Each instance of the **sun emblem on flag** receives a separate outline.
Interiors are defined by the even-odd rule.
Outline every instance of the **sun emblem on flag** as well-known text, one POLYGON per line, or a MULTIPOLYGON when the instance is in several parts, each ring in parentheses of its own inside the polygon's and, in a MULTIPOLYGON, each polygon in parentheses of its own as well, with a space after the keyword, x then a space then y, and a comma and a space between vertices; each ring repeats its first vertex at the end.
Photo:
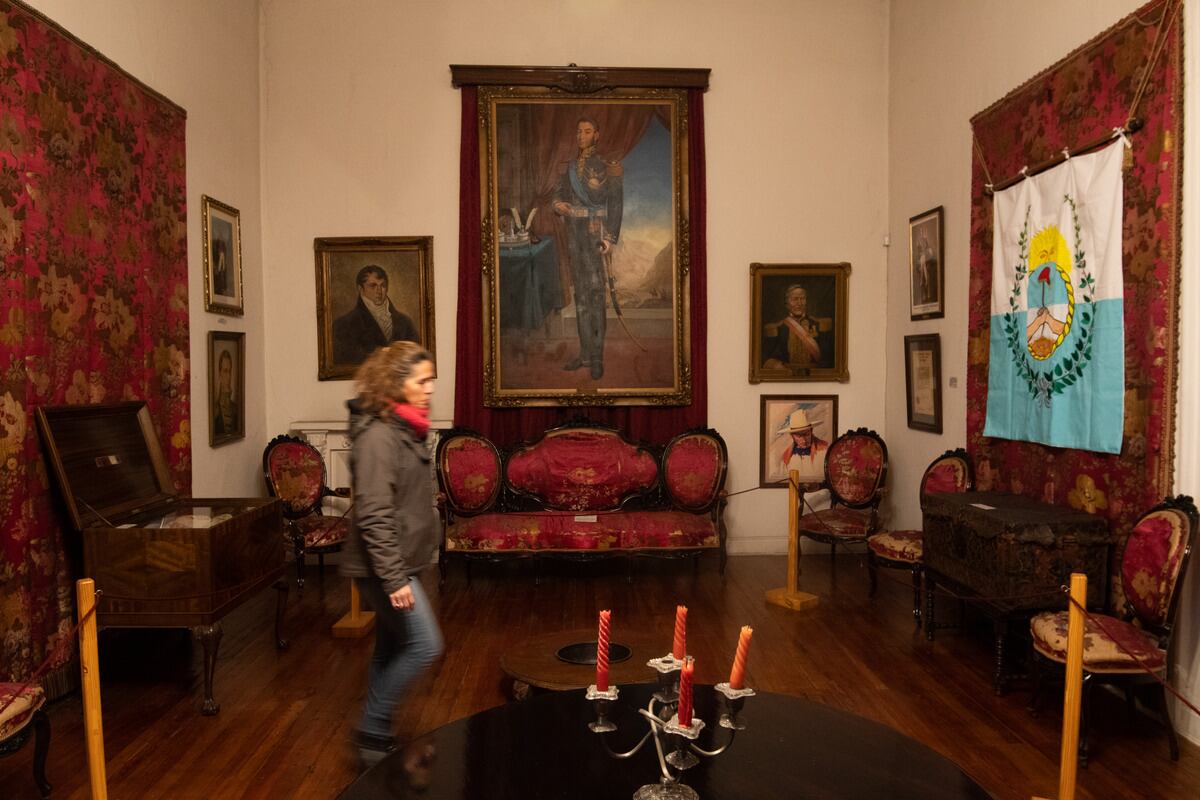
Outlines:
POLYGON ((1075 246, 1073 253, 1065 237, 1057 226, 1049 225, 1030 237, 1030 206, 1026 210, 1024 225, 1018 239, 1019 257, 1014 269, 1009 300, 1010 312, 1004 316, 1003 327, 1015 369, 1041 404, 1048 407, 1054 394, 1059 394, 1079 380, 1092 358, 1092 303, 1095 281, 1088 268, 1080 234, 1081 228, 1075 201, 1067 194, 1063 201, 1071 206, 1075 246), (1065 345, 1068 354, 1051 368, 1041 368, 1038 362, 1045 362, 1065 345), (1087 306, 1079 312, 1076 325, 1076 287, 1080 290, 1080 301, 1087 306), (1026 292, 1026 309, 1018 307, 1022 291, 1026 292), (1072 269, 1079 273, 1078 287, 1072 284, 1072 269))

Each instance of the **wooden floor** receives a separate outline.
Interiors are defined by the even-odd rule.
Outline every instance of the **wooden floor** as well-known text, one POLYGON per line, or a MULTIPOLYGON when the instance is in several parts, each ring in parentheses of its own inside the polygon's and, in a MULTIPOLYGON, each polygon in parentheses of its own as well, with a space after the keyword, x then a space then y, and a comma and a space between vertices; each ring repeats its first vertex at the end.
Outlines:
MULTIPOLYGON (((1038 719, 1026 712, 1028 693, 1020 688, 1003 698, 992 695, 989 635, 982 625, 940 632, 932 645, 915 631, 906 577, 890 571, 871 602, 860 558, 840 557, 834 578, 828 559, 805 558, 802 586, 822 597, 817 610, 795 613, 763 603, 764 590, 783 583, 785 564, 782 557, 731 557, 724 581, 716 574, 715 563, 635 562, 630 586, 622 563, 546 564, 541 585, 535 587, 530 563, 476 565, 470 584, 461 565, 455 565, 443 587, 430 586, 448 644, 444 660, 412 692, 397 721, 401 736, 415 735, 506 701, 506 686, 498 666, 501 654, 512 643, 535 633, 592 625, 600 608, 613 608, 615 641, 628 629, 659 631, 668 650, 676 602, 689 605, 688 650, 697 657, 697 681, 714 683, 726 678, 740 625, 755 626, 747 680, 757 688, 813 699, 890 725, 953 759, 1000 799, 1051 796, 1056 792, 1060 718, 1052 703, 1038 719)), ((328 631, 347 604, 346 583, 330 572, 321 591, 313 578, 299 600, 294 591, 288 617, 291 650, 278 654, 270 642, 275 593, 267 590, 227 618, 215 685, 222 712, 211 718, 199 715, 200 651, 182 632, 107 631, 100 640, 109 797, 114 798, 331 798, 356 776, 347 740, 362 703, 370 640, 333 640, 328 631)), ((1122 701, 1101 692, 1094 717, 1092 763, 1080 772, 1080 798, 1197 798, 1200 781, 1200 749, 1184 740, 1181 761, 1170 762, 1164 734, 1147 716, 1128 721, 1122 701)), ((55 798, 87 798, 88 794, 80 699, 74 695, 50 707, 53 735, 48 772, 55 798)), ((0 761, 0 796, 14 800, 38 796, 31 778, 32 744, 0 761)))

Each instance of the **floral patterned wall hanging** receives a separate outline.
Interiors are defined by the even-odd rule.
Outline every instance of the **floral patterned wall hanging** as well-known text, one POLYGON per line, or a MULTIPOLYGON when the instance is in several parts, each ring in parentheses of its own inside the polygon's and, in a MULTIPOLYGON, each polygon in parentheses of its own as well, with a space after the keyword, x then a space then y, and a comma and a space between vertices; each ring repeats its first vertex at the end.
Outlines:
POLYGON ((0 2, 0 280, 0 534, 0 677, 19 680, 29 675, 72 628, 74 578, 66 552, 74 535, 56 511, 33 418, 34 407, 141 399, 148 403, 178 491, 190 493, 189 352, 185 169, 185 112, 32 9, 16 3, 0 2))
POLYGON ((1181 164, 1179 154, 1183 121, 1180 3, 1154 0, 971 119, 977 144, 972 173, 971 262, 969 317, 967 440, 976 465, 979 489, 1011 491, 1105 516, 1120 535, 1125 537, 1138 517, 1172 491, 1180 241, 1181 164), (1062 151, 1097 139, 1125 124, 1161 27, 1166 33, 1135 114, 1145 125, 1131 137, 1123 169, 1124 192, 1123 255, 1125 350, 1124 426, 1120 454, 1112 455, 983 437, 988 380, 990 298, 992 287, 992 200, 984 191, 991 178, 999 182, 1062 151))

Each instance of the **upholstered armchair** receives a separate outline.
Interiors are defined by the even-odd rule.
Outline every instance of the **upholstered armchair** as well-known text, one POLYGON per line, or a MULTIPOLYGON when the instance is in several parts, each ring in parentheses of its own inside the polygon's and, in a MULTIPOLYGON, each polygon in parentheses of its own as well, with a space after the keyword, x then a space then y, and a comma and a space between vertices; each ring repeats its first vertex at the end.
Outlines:
POLYGON ((297 586, 304 587, 305 555, 316 554, 323 574, 324 554, 340 550, 349 533, 348 511, 335 516, 323 514, 323 503, 326 497, 350 498, 350 488, 330 489, 327 485, 324 461, 317 449, 301 439, 281 434, 270 441, 263 454, 263 475, 269 494, 281 500, 288 536, 295 553, 297 568, 297 586))
MULTIPOLYGON (((1135 706, 1134 690, 1138 684, 1153 684, 1160 699, 1160 718, 1167 731, 1172 761, 1179 758, 1178 741, 1170 718, 1165 690, 1147 670, 1169 683, 1173 665, 1173 629, 1191 547, 1191 539, 1198 523, 1197 511, 1191 497, 1181 495, 1165 501, 1142 516, 1127 539, 1121 560, 1119 579, 1122 592, 1112 614, 1092 614, 1085 626, 1083 664, 1083 689, 1079 746, 1079 762, 1086 764, 1088 755, 1088 724, 1090 699, 1096 683, 1123 683, 1130 708, 1135 706)), ((1037 678, 1033 704, 1036 708, 1045 673, 1051 662, 1065 665, 1067 656, 1068 611, 1038 613, 1030 622, 1037 678)))
POLYGON ((878 508, 884 494, 888 462, 886 445, 878 434, 864 427, 840 435, 826 450, 823 484, 799 486, 800 515, 797 534, 831 546, 834 555, 839 544, 864 542, 879 529, 878 508), (806 501, 806 495, 821 489, 829 490, 830 508, 818 511, 811 508, 806 501))
MULTIPOLYGON (((923 583, 923 530, 884 530, 867 538, 870 585, 870 596, 874 597, 877 587, 877 568, 882 567, 911 570, 914 593, 913 615, 917 626, 921 625, 921 599, 923 583)), ((971 491, 974 482, 972 463, 966 451, 960 448, 947 451, 928 465, 919 484, 920 505, 923 509, 926 496, 931 493, 971 491)))
POLYGON ((49 719, 43 707, 46 699, 43 688, 39 685, 24 686, 17 683, 0 683, 0 756, 14 753, 23 747, 29 738, 31 727, 35 738, 33 765, 34 780, 42 798, 50 798, 51 788, 45 776, 45 767, 51 735, 49 719))

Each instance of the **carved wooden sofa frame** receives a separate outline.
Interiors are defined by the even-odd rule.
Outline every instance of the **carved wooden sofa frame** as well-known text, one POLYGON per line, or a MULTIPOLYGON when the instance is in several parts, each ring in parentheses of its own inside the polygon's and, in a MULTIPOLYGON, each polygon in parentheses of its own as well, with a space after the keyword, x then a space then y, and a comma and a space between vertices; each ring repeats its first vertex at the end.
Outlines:
POLYGON ((581 420, 547 429, 539 438, 502 451, 481 434, 465 429, 452 429, 440 437, 434 460, 439 484, 438 506, 443 526, 439 565, 444 580, 449 559, 496 560, 524 557, 534 559, 536 582, 540 558, 588 559, 617 556, 641 556, 671 558, 695 557, 716 550, 722 575, 726 559, 726 529, 723 518, 728 457, 724 440, 713 429, 694 429, 678 435, 662 448, 632 442, 614 428, 581 420))

